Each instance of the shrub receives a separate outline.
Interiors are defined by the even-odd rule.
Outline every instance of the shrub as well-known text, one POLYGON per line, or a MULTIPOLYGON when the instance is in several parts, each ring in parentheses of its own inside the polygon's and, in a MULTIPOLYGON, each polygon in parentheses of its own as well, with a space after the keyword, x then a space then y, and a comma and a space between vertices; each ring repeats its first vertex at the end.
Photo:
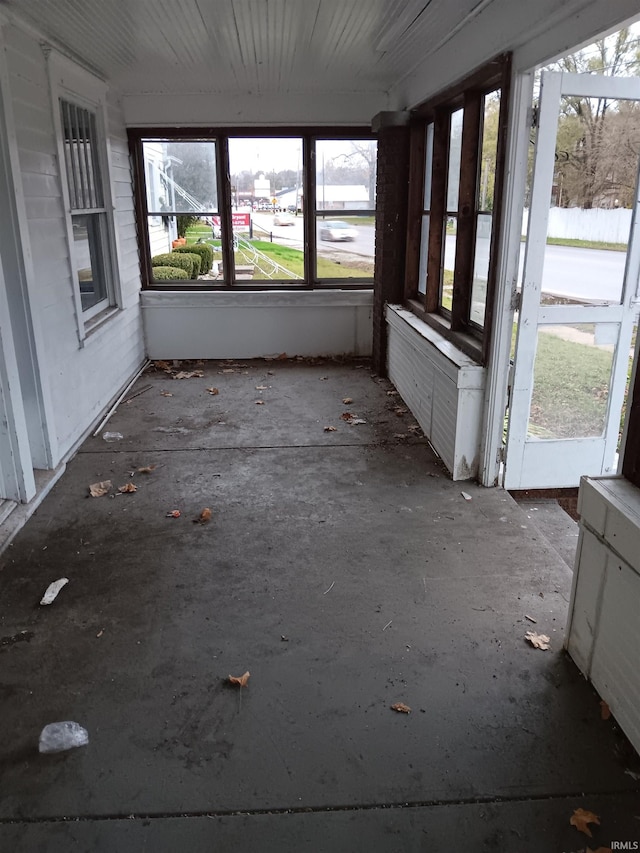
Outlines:
POLYGON ((186 270, 181 269, 177 267, 167 266, 158 266, 152 268, 153 279, 154 281, 177 280, 189 280, 189 275, 186 270))
POLYGON ((211 268, 213 260, 213 250, 207 243, 197 243, 178 247, 173 250, 182 253, 196 253, 201 257, 200 266, 200 274, 205 274, 209 272, 211 268))
POLYGON ((151 258, 152 267, 162 266, 175 267, 185 270, 190 278, 193 278, 194 259, 188 254, 173 252, 156 255, 151 258))

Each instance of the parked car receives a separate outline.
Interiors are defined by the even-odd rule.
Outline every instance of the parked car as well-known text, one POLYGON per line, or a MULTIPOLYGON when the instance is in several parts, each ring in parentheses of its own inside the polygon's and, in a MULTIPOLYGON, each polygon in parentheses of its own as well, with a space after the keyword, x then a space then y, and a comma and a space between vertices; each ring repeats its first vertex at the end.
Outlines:
POLYGON ((276 226, 293 226, 295 223, 295 218, 289 213, 284 212, 280 212, 275 215, 273 219, 273 224, 276 226))
POLYGON ((339 220, 331 220, 323 223, 320 229, 320 239, 326 241, 352 241, 356 239, 357 235, 357 230, 346 222, 339 220))

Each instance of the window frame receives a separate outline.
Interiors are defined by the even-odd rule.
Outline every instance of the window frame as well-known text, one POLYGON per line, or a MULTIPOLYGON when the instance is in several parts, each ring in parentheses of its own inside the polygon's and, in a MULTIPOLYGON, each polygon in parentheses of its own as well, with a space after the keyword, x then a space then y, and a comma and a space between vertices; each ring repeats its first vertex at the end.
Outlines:
POLYGON ((410 176, 405 287, 405 301, 409 309, 479 363, 486 364, 490 345, 501 225, 511 71, 511 54, 502 54, 461 81, 413 110, 410 127, 410 176), (478 215, 481 211, 479 197, 485 97, 496 90, 500 92, 493 213, 490 243, 484 323, 483 328, 471 319, 471 308, 478 215), (463 107, 462 142, 452 307, 450 312, 439 305, 443 268, 448 176, 451 114, 463 107), (431 159, 431 192, 429 209, 425 197, 427 127, 433 124, 433 149, 431 159), (428 244, 425 252, 421 237, 423 218, 429 216, 428 244), (421 262, 426 257, 426 283, 419 282, 421 262))
POLYGON ((121 297, 108 140, 106 106, 107 84, 55 52, 46 53, 50 86, 51 104, 58 156, 60 189, 64 208, 69 267, 72 284, 78 338, 81 346, 88 334, 121 307, 121 297), (98 178, 102 205, 95 208, 73 208, 69 186, 70 176, 68 171, 62 109, 63 102, 87 112, 93 116, 95 133, 95 172, 98 178), (74 219, 80 216, 97 217, 97 261, 105 288, 105 296, 93 305, 84 310, 75 256, 74 219))
MULTIPOLYGON (((135 209, 139 244, 142 290, 167 290, 167 283, 175 291, 249 291, 288 290, 373 289, 375 276, 343 278, 318 278, 317 273, 317 236, 316 222, 327 217, 317 217, 316 196, 315 143, 327 140, 378 140, 370 127, 300 127, 296 126, 273 128, 255 126, 218 128, 208 127, 128 127, 129 150, 133 167, 135 209), (302 189, 304 225, 304 278, 294 282, 281 280, 254 282, 235 281, 235 267, 232 240, 232 194, 229 161, 229 141, 235 138, 293 138, 300 138, 302 146, 302 189), (147 206, 146 177, 143 149, 143 142, 148 140, 187 141, 216 141, 216 174, 218 197, 218 213, 222 234, 221 243, 224 280, 207 284, 179 281, 160 284, 153 281, 149 237, 147 225, 149 214, 147 206)), ((375 215, 375 209, 339 211, 341 215, 375 215)))

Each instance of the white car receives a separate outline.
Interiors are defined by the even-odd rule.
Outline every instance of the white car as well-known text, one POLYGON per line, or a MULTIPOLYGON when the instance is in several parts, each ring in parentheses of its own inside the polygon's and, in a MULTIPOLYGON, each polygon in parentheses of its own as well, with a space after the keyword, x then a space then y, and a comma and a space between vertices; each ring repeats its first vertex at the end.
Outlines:
POLYGON ((296 220, 291 214, 284 212, 280 212, 275 215, 273 219, 273 225, 278 226, 293 226, 296 220))
POLYGON ((324 241, 352 241, 356 239, 357 235, 357 229, 346 222, 339 220, 327 220, 322 225, 320 229, 320 239, 324 241))

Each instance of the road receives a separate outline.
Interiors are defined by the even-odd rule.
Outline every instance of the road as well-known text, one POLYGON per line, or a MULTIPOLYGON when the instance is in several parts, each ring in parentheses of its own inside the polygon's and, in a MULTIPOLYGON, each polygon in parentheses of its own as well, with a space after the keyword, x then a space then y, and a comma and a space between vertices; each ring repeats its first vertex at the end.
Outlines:
MULTIPOLYGON (((546 249, 543 276, 543 291, 553 295, 592 302, 619 302, 626 259, 625 252, 548 245, 546 249)), ((373 225, 358 226, 358 237, 354 242, 331 243, 318 240, 318 251, 320 255, 333 254, 337 251, 359 254, 373 259, 375 229, 373 225)), ((302 217, 297 217, 295 225, 278 227, 272 224, 273 218, 271 214, 254 214, 254 221, 264 229, 272 232, 275 241, 298 248, 303 244, 302 217)), ((445 269, 452 269, 455 255, 455 236, 448 235, 446 239, 445 256, 445 269)), ((488 240, 480 240, 477 249, 477 268, 485 269, 488 256, 488 240)), ((523 241, 520 256, 519 282, 522 278, 525 245, 523 241)))

